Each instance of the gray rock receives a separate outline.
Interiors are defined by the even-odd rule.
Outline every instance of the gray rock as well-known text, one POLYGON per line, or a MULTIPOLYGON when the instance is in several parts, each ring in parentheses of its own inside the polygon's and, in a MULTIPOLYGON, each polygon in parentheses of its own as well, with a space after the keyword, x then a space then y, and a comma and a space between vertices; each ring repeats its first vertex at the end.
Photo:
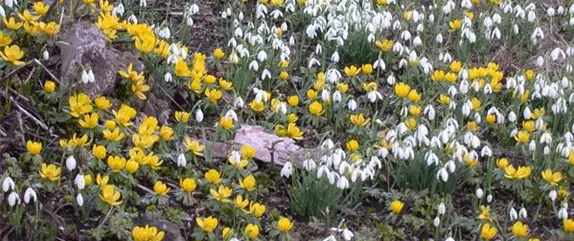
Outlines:
POLYGON ((163 240, 176 241, 187 241, 181 234, 180 227, 176 224, 164 218, 160 213, 156 212, 146 212, 141 219, 142 219, 143 223, 148 224, 151 226, 154 226, 160 230, 166 232, 163 240))

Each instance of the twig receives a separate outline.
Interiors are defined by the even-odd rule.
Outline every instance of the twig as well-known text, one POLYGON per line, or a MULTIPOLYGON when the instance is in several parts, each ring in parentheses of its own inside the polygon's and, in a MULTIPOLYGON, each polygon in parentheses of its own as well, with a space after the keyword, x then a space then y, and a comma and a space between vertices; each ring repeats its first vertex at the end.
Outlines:
POLYGON ((32 60, 41 67, 49 74, 53 81, 58 82, 56 83, 60 84, 60 82, 58 78, 46 67, 37 59, 32 60))
POLYGON ((162 91, 170 100, 182 110, 183 110, 183 107, 180 106, 167 92, 161 85, 157 85, 155 86, 159 86, 162 91))
POLYGON ((18 122, 19 127, 21 131, 22 135, 20 135, 22 144, 24 145, 26 142, 26 140, 24 138, 24 134, 25 132, 23 127, 23 123, 21 115, 21 112, 18 112, 16 115, 18 122))
POLYGON ((20 111, 30 118, 37 124, 45 130, 49 130, 48 129, 47 125, 35 117, 27 111, 21 106, 18 103, 12 96, 8 96, 2 91, 0 91, 0 95, 1 95, 5 98, 9 99, 20 111))
POLYGON ((16 73, 17 73, 24 68, 33 63, 33 60, 32 60, 30 61, 29 61, 24 64, 19 66, 15 69, 9 73, 5 75, 2 79, 3 80, 9 79, 8 78, 16 73))
POLYGON ((101 227, 102 227, 104 223, 106 223, 115 207, 116 206, 111 206, 110 210, 109 210, 104 218, 100 223, 97 228, 97 229, 101 229, 101 227))
POLYGON ((138 183, 137 182, 136 186, 141 189, 149 193, 154 194, 155 194, 155 192, 148 188, 138 183))

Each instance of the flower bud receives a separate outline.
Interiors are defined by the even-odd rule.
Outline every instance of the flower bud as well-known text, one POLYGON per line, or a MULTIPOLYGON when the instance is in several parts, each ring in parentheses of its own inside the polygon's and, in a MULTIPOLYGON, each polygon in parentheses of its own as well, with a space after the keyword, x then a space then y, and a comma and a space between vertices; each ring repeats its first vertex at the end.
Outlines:
POLYGON ((12 178, 8 176, 3 180, 2 185, 2 190, 5 192, 7 192, 11 190, 14 190, 15 186, 15 184, 12 178))
POLYGON ((35 191, 30 187, 28 187, 25 192, 24 195, 24 202, 27 204, 31 201, 35 202, 37 200, 37 196, 35 191))
POLYGON ((13 191, 9 194, 8 198, 8 202, 10 206, 15 206, 15 205, 20 203, 20 199, 17 193, 13 191))
POLYGON ((187 165, 187 161, 184 154, 182 153, 180 154, 179 155, 177 159, 177 166, 181 167, 185 167, 187 165))
POLYGON ((66 166, 69 171, 71 171, 75 169, 77 164, 77 163, 73 155, 70 155, 66 160, 66 166))
POLYGON ((78 174, 75 179, 74 182, 77 187, 79 190, 83 190, 84 189, 86 184, 85 182, 85 178, 83 174, 78 174))
POLYGON ((45 51, 44 49, 43 53, 42 57, 43 55, 43 60, 48 60, 50 56, 49 57, 49 53, 46 49, 45 51))
POLYGON ((83 206, 84 200, 82 195, 81 194, 80 192, 76 197, 76 199, 78 206, 81 206, 79 207, 83 206))
POLYGON ((511 208, 510 213, 509 211, 509 216, 511 221, 515 221, 518 217, 518 214, 514 208, 511 208))
POLYGON ((483 197, 484 193, 482 189, 481 188, 477 188, 475 192, 476 197, 480 199, 483 197))
POLYGON ((203 113, 201 109, 198 109, 195 114, 195 120, 200 123, 201 121, 202 123, 203 117, 204 119, 203 113))

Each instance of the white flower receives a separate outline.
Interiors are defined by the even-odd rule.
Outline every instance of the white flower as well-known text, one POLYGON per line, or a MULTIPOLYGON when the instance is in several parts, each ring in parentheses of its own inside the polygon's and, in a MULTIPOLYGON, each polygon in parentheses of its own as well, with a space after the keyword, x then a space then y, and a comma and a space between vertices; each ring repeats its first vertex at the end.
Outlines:
POLYGON ((517 117, 515 113, 512 111, 508 114, 508 120, 513 123, 514 122, 515 122, 517 117))
POLYGON ((568 212, 566 208, 565 207, 561 207, 559 211, 558 212, 557 216, 561 219, 565 220, 568 219, 568 212))
POLYGON ((349 187, 349 182, 345 176, 341 176, 338 180, 337 182, 337 186, 339 189, 343 189, 343 190, 349 187))
POLYGON ((444 182, 448 181, 449 174, 448 173, 446 169, 445 168, 441 168, 441 170, 440 168, 437 174, 437 178, 438 180, 442 180, 444 182))
POLYGON ((522 207, 519 212, 519 217, 522 219, 526 219, 527 217, 527 212, 525 208, 523 207, 522 207))
POLYGON ((331 61, 335 63, 339 62, 340 58, 339 53, 338 55, 338 51, 336 51, 332 54, 331 59, 331 61))
POLYGON ((433 219, 433 224, 436 228, 437 227, 440 225, 440 220, 439 216, 436 216, 434 220, 433 219))
POLYGON ((146 0, 140 0, 139 2, 139 6, 142 7, 147 7, 147 3, 146 0))
POLYGON ((79 174, 75 177, 74 182, 75 184, 79 190, 83 190, 85 187, 85 181, 84 176, 83 174, 79 174))
POLYGON ((195 120, 199 123, 201 123, 204 118, 204 117, 203 113, 201 109, 198 109, 195 113, 195 120))
POLYGON ((264 69, 262 73, 262 79, 264 80, 270 78, 271 78, 271 74, 269 70, 268 69, 264 69))
POLYGON ((316 168, 316 164, 314 160, 310 159, 306 159, 303 163, 303 168, 304 166, 305 170, 310 171, 316 168))
POLYGON ((112 15, 117 16, 122 16, 124 14, 125 10, 124 5, 121 3, 120 3, 115 7, 114 7, 112 11, 112 15))
POLYGON ((482 189, 481 188, 477 188, 475 192, 476 197, 480 199, 483 197, 484 193, 482 189))
POLYGON ((340 102, 342 97, 340 92, 339 91, 335 91, 333 95, 333 101, 336 103, 340 102))
POLYGON ((249 65, 249 69, 253 71, 258 71, 259 67, 259 65, 257 61, 255 60, 253 60, 249 65))
POLYGON ((0 7, 0 16, 2 17, 6 17, 5 11, 1 5, 0 7))
POLYGON ((348 229, 344 229, 342 233, 343 239, 346 241, 347 241, 351 240, 354 236, 353 232, 348 229))
POLYGON ((77 197, 76 195, 76 199, 78 206, 81 206, 79 207, 83 206, 84 200, 82 195, 80 194, 82 193, 78 193, 77 197))
POLYGON ((128 22, 133 24, 137 24, 138 21, 136 16, 132 14, 132 16, 131 14, 129 18, 128 16, 128 22))
POLYGON ((448 237, 445 241, 455 241, 452 237, 448 237))
POLYGON ((437 211, 438 209, 438 214, 440 215, 444 215, 446 211, 446 208, 444 203, 442 201, 438 206, 437 211))
POLYGON ((5 177, 2 183, 2 189, 4 192, 8 192, 8 191, 16 189, 15 188, 15 184, 13 180, 10 176, 6 176, 8 177, 5 177))
POLYGON ((71 171, 75 169, 77 164, 77 163, 73 155, 70 155, 66 160, 66 166, 69 171, 71 171))
POLYGON ((292 166, 291 162, 286 162, 281 170, 280 175, 282 177, 289 178, 292 174, 293 170, 293 166, 292 166))
POLYGON ((557 193, 556 190, 553 190, 549 192, 549 195, 548 195, 552 202, 553 202, 555 201, 557 197, 557 193))
POLYGON ((30 201, 36 202, 37 198, 37 195, 35 191, 30 187, 28 187, 25 192, 24 195, 24 201, 27 205, 30 201))
POLYGON ((544 64, 544 58, 541 56, 539 56, 536 61, 536 65, 539 67, 542 67, 544 64))
POLYGON ((234 107, 237 108, 243 108, 244 104, 244 103, 243 99, 239 96, 237 96, 234 101, 234 107))
POLYGON ((490 195, 487 195, 487 202, 490 203, 492 202, 493 198, 492 194, 488 194, 490 195))
POLYGON ((89 80, 88 74, 86 70, 83 70, 82 72, 81 79, 82 83, 86 84, 90 81, 89 80))
POLYGON ((12 9, 15 4, 18 5, 18 4, 17 0, 7 0, 4 2, 7 7, 11 9, 12 9))
POLYGON ((8 200, 9 205, 12 206, 13 206, 20 203, 20 199, 17 193, 13 191, 12 191, 7 198, 8 200))
POLYGON ((164 76, 164 81, 167 82, 171 82, 173 78, 172 77, 171 73, 170 72, 166 72, 166 74, 164 76))
POLYGON ((257 54, 257 59, 261 62, 265 61, 267 58, 267 53, 264 51, 259 51, 258 56, 257 54))
POLYGON ((509 216, 511 221, 515 221, 518 217, 518 214, 514 208, 511 208, 510 213, 509 211, 509 216))
POLYGON ((550 6, 547 10, 547 14, 550 18, 551 17, 555 15, 555 9, 551 7, 550 6))
POLYGON ((233 121, 237 121, 238 119, 237 113, 235 111, 231 109, 232 110, 228 110, 224 116, 226 117, 224 118, 229 118, 235 120, 233 121))
POLYGON ((182 153, 178 155, 177 162, 177 166, 180 167, 185 167, 187 165, 187 161, 185 155, 182 153))
POLYGON ((48 51, 46 50, 44 50, 43 53, 43 60, 48 60, 50 56, 48 51))
POLYGON ((557 47, 551 53, 551 57, 553 61, 555 61, 559 58, 565 59, 566 58, 566 54, 565 53, 561 48, 557 47))
POLYGON ((93 71, 90 69, 88 72, 88 80, 90 83, 94 83, 95 81, 95 77, 93 71))
POLYGON ((160 30, 158 35, 162 38, 165 39, 169 39, 171 37, 171 33, 168 27, 165 27, 161 30, 160 30))
POLYGON ((354 99, 350 99, 347 105, 347 106, 350 111, 355 111, 357 108, 357 104, 355 100, 354 99))

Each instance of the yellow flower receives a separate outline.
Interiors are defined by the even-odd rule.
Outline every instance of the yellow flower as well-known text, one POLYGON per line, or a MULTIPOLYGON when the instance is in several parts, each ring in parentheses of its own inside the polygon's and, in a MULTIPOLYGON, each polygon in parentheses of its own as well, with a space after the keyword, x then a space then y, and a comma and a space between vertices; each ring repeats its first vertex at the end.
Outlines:
POLYGON ((88 174, 84 174, 84 181, 86 186, 90 186, 92 183, 92 178, 91 174, 87 173, 88 174))
POLYGON ((521 166, 517 169, 515 169, 513 165, 510 165, 504 169, 505 173, 505 177, 511 179, 522 179, 526 178, 531 174, 532 168, 529 166, 521 166))
POLYGON ((114 6, 109 3, 109 1, 105 0, 100 0, 99 2, 100 8, 103 14, 108 14, 113 10, 114 6))
POLYGON ((515 140, 519 143, 525 144, 529 142, 530 136, 530 134, 526 131, 519 131, 514 137, 515 140))
POLYGON ((391 40, 386 39, 382 41, 376 41, 375 43, 376 45, 381 51, 386 52, 390 50, 393 46, 394 44, 395 43, 391 40))
POLYGON ((373 66, 370 64, 365 64, 361 66, 361 70, 363 73, 368 75, 373 73, 373 66))
POLYGON ((421 97, 421 94, 416 90, 411 90, 408 94, 408 98, 411 102, 416 103, 416 102, 420 101, 421 97))
POLYGON ((403 202, 399 200, 396 200, 391 203, 390 209, 393 213, 397 214, 401 213, 402 210, 404 206, 404 204, 403 202))
POLYGON ((223 89, 229 91, 231 91, 233 88, 233 83, 230 81, 226 81, 225 79, 221 78, 219 80, 219 86, 223 89))
POLYGON ((518 221, 514 223, 512 227, 512 231, 515 237, 525 237, 528 235, 529 231, 528 225, 524 224, 520 221, 518 221))
POLYGON ((497 160, 496 164, 499 169, 503 169, 503 170, 507 167, 509 166, 509 162, 507 158, 501 158, 497 160))
POLYGON ((554 172, 550 169, 545 169, 547 170, 542 171, 541 175, 544 180, 551 185, 554 186, 558 185, 558 184, 563 178, 563 176, 561 172, 554 172))
POLYGON ((314 101, 314 102, 310 104, 308 108, 311 114, 318 116, 324 113, 322 104, 317 101, 314 101))
POLYGON ((87 114, 83 116, 83 119, 80 119, 79 122, 80 126, 87 129, 91 129, 97 127, 99 118, 99 115, 96 113, 90 113, 92 114, 87 114))
POLYGON ((415 130, 417 127, 417 123, 416 119, 411 117, 411 118, 406 119, 404 122, 407 127, 412 130, 415 130))
POLYGON ((282 232, 288 232, 292 229, 293 225, 293 223, 287 218, 283 217, 278 220, 277 225, 278 229, 282 232))
POLYGON ((232 233, 234 231, 230 230, 232 229, 228 227, 224 227, 222 231, 222 236, 224 240, 228 240, 228 239, 232 233))
POLYGON ((113 206, 117 206, 121 204, 123 202, 118 200, 122 197, 120 192, 115 190, 115 186, 113 185, 106 185, 108 184, 101 186, 101 192, 99 196, 101 200, 108 204, 113 206))
POLYGON ((180 186, 184 192, 190 193, 194 191, 195 190, 197 185, 196 184, 195 180, 192 178, 186 178, 184 179, 180 179, 180 183, 179 181, 180 186))
POLYGON ((92 149, 93 154, 96 159, 102 160, 106 157, 107 153, 106 147, 102 145, 94 145, 92 149))
POLYGON ((496 119, 496 116, 493 114, 488 114, 485 119, 485 120, 488 124, 492 124, 495 123, 496 119))
MULTIPOLYGON (((249 239, 255 239, 258 235, 259 237, 259 227, 256 225, 252 224, 248 224, 245 228, 244 231, 247 235, 249 239)), ((272 2, 275 1, 284 1, 282 0, 271 0, 272 2)))
POLYGON ((464 13, 466 17, 468 17, 471 21, 474 20, 474 13, 469 11, 465 11, 464 13))
POLYGON ((347 92, 348 88, 348 84, 344 83, 337 83, 337 90, 341 92, 342 93, 343 93, 347 92))
POLYGON ((97 108, 101 110, 106 110, 112 107, 112 105, 111 101, 106 98, 107 97, 101 96, 97 96, 94 101, 97 108))
POLYGON ((147 98, 147 97, 144 93, 150 90, 150 89, 149 85, 145 84, 145 82, 143 81, 135 81, 131 86, 131 90, 136 94, 138 98, 142 100, 146 100, 147 98))
MULTIPOLYGON (((43 88, 46 93, 49 94, 54 92, 56 87, 56 86, 55 82, 51 81, 46 81, 44 84, 44 88, 43 88)), ((1 32, 0 34, 1 36, 1 32)))
POLYGON ((525 79, 529 81, 533 80, 535 78, 536 74, 534 70, 529 69, 525 71, 524 74, 525 79))
POLYGON ((24 52, 19 49, 21 48, 17 45, 13 45, 11 46, 5 46, 3 52, 0 51, 0 56, 4 61, 9 62, 10 62, 15 65, 22 65, 25 63, 24 62, 19 60, 23 58, 24 52))
POLYGON ((284 126, 282 125, 276 125, 274 129, 275 134, 280 137, 285 137, 287 136, 287 132, 284 126))
POLYGON ((102 176, 98 173, 96 176, 96 181, 97 185, 99 185, 101 187, 105 186, 105 184, 106 186, 109 180, 109 176, 102 176))
POLYGON ((125 126, 129 126, 133 124, 131 121, 136 115, 137 114, 136 110, 129 106, 124 104, 122 104, 122 105, 118 111, 117 113, 114 109, 113 113, 116 120, 120 125, 125 126))
POLYGON ((115 122, 111 120, 108 120, 104 122, 104 127, 109 130, 114 130, 116 127, 116 122, 115 122))
POLYGON ((431 80, 435 81, 436 82, 442 81, 443 80, 445 75, 444 71, 440 70, 435 70, 431 76, 431 80))
POLYGON ((210 183, 215 184, 219 184, 221 181, 221 175, 218 171, 214 169, 210 169, 209 171, 204 174, 205 179, 210 183))
POLYGON ((125 135, 124 133, 120 131, 120 128, 116 127, 111 131, 108 129, 103 130, 103 132, 102 132, 105 139, 109 141, 119 141, 123 139, 125 135))
POLYGON ((222 95, 221 91, 214 89, 206 89, 205 92, 205 96, 213 103, 217 103, 217 102, 222 96, 222 95))
POLYGON ((44 2, 35 2, 33 6, 34 11, 39 15, 44 15, 49 9, 50 5, 46 5, 42 3, 44 2))
POLYGON ((107 160, 108 167, 109 166, 112 170, 112 172, 118 172, 125 167, 126 161, 127 160, 123 157, 119 156, 109 156, 107 160))
MULTIPOLYGON (((45 22, 40 22, 37 27, 46 33, 47 35, 51 36, 56 34, 60 32, 60 25, 55 22, 43 23, 45 22)), ((26 28, 26 23, 24 25, 26 28)))
POLYGON ((220 127, 224 129, 229 130, 233 128, 234 126, 234 122, 232 118, 228 118, 223 116, 220 118, 219 125, 220 127))
POLYGON ((411 87, 407 84, 400 82, 396 84, 395 83, 394 90, 395 94, 399 97, 407 97, 410 91, 411 87))
POLYGON ((203 156, 203 152, 205 148, 205 146, 200 144, 197 140, 190 140, 192 139, 186 136, 185 141, 184 139, 184 144, 188 150, 192 152, 194 155, 199 156, 203 156))
POLYGON ((493 239, 497 234, 497 229, 489 224, 490 223, 487 223, 483 225, 481 229, 481 233, 480 234, 482 239, 489 240, 493 239))
POLYGON ((450 20, 448 24, 451 30, 451 31, 455 31, 461 28, 462 26, 462 21, 460 19, 456 19, 452 21, 451 22, 450 20))
POLYGON ((225 57, 225 53, 224 52, 221 48, 218 48, 213 51, 213 55, 217 60, 221 60, 225 57))
POLYGON ((36 16, 32 15, 28 9, 26 9, 20 14, 19 12, 18 17, 25 22, 34 22, 38 20, 39 18, 39 16, 36 16))
POLYGON ((287 103, 292 106, 294 107, 298 106, 299 102, 299 97, 296 95, 292 95, 287 98, 287 103))
POLYGON ((280 73, 279 78, 284 81, 286 81, 289 77, 289 76, 288 72, 284 71, 283 71, 281 72, 280 73))
POLYGON ((478 162, 478 159, 474 158, 469 154, 464 154, 463 156, 463 160, 467 166, 471 167, 475 166, 478 162))
POLYGON ((162 126, 159 131, 159 134, 162 139, 163 140, 167 141, 175 139, 174 138, 174 132, 172 128, 168 126, 162 126))
POLYGON ((315 100, 317 97, 318 96, 317 92, 312 89, 309 89, 306 93, 307 98, 312 99, 310 100, 315 100))
POLYGON ((134 146, 144 149, 152 147, 155 142, 159 139, 159 136, 155 135, 151 135, 145 134, 144 135, 140 134, 133 134, 132 137, 132 141, 134 144, 134 146))
POLYGON ((409 113, 414 116, 420 116, 420 115, 422 112, 422 107, 418 105, 412 105, 410 106, 409 107, 409 113))
POLYGON ((303 132, 294 124, 296 123, 289 123, 286 131, 288 132, 286 134, 292 139, 297 140, 301 140, 303 136, 303 132))
POLYGON ((136 173, 139 168, 139 163, 131 159, 126 162, 125 168, 128 173, 131 174, 136 173))
POLYGON ((12 36, 6 35, 1 31, 0 32, 0 47, 6 46, 10 44, 13 41, 11 37, 12 36))
POLYGON ((244 209, 249 203, 249 201, 246 197, 245 199, 240 195, 239 195, 235 198, 234 202, 235 206, 236 207, 240 209, 244 209))
POLYGON ((383 6, 387 5, 388 1, 389 0, 377 0, 377 4, 383 6))
POLYGON ((454 73, 450 72, 448 73, 444 76, 443 80, 448 83, 456 83, 457 75, 454 73))
POLYGON ((136 37, 134 38, 135 42, 135 46, 138 50, 144 54, 151 53, 149 52, 153 51, 156 43, 156 37, 151 34, 147 34, 140 37, 136 37))
POLYGON ((461 71, 462 69, 462 63, 459 61, 455 61, 457 60, 453 61, 452 61, 449 67, 451 72, 457 73, 461 71))
POLYGON ((481 205, 480 208, 481 209, 481 213, 478 218, 481 220, 489 219, 490 215, 490 207, 488 206, 481 205))
POLYGON ((170 188, 167 187, 167 185, 160 181, 158 181, 154 183, 153 189, 157 196, 158 195, 160 196, 165 195, 169 192, 170 188))
POLYGON ((180 111, 176 111, 174 114, 176 120, 181 123, 187 123, 189 119, 190 115, 190 113, 188 112, 180 111))
POLYGON ((61 172, 61 168, 56 166, 57 165, 52 164, 46 165, 48 164, 42 163, 41 166, 40 174, 42 178, 47 179, 51 181, 55 181, 59 179, 60 177, 61 172))
POLYGON ((252 191, 256 189, 256 181, 253 175, 249 175, 242 180, 239 180, 239 183, 240 187, 247 191, 252 191))
POLYGON ((250 103, 249 105, 252 110, 256 112, 261 112, 265 109, 265 105, 264 105, 263 101, 255 101, 255 100, 251 102, 250 103))
POLYGON ((231 202, 231 201, 232 200, 228 199, 232 194, 232 189, 224 186, 220 185, 217 191, 213 189, 210 189, 210 193, 214 199, 218 200, 218 201, 226 203, 231 202))
POLYGON ((446 96, 448 95, 442 95, 442 93, 439 97, 438 102, 442 104, 448 105, 450 102, 450 97, 446 96))
POLYGON ((287 118, 288 123, 291 123, 289 124, 293 123, 293 124, 297 122, 299 118, 298 117, 295 113, 292 113, 288 115, 287 118))
POLYGON ((358 127, 363 127, 370 123, 370 118, 365 118, 362 113, 361 113, 357 115, 353 114, 350 117, 350 121, 351 119, 352 124, 358 127))
POLYGON ((6 27, 7 28, 12 30, 16 30, 22 27, 23 23, 21 22, 17 23, 14 17, 10 17, 8 20, 6 17, 3 17, 3 22, 6 27))
POLYGON ((73 117, 78 117, 83 114, 91 112, 93 108, 91 104, 91 100, 90 97, 83 93, 79 93, 78 95, 77 93, 69 97, 70 113, 73 117))
POLYGON ((352 77, 358 75, 360 73, 361 69, 356 67, 357 66, 351 65, 344 68, 344 72, 347 76, 352 77))
POLYGON ((207 218, 201 218, 197 217, 196 220, 197 225, 205 231, 205 232, 210 233, 214 231, 217 228, 218 224, 218 219, 211 216, 207 218))
POLYGON ((157 228, 155 227, 149 227, 149 225, 144 226, 146 227, 141 227, 137 226, 133 228, 132 233, 132 237, 134 241, 162 241, 164 236, 164 232, 162 231, 158 232, 157 228))
POLYGON ((574 232, 574 219, 564 219, 563 224, 563 230, 566 232, 574 232))
POLYGON ((358 141, 353 139, 349 140, 346 144, 346 148, 349 152, 353 152, 352 153, 357 151, 358 150, 360 146, 358 141))
POLYGON ((256 152, 256 149, 246 144, 244 146, 243 144, 240 150, 241 157, 242 157, 245 159, 251 159, 255 156, 256 152))
POLYGON ((41 152, 42 148, 42 143, 38 142, 34 142, 29 140, 26 143, 26 148, 28 152, 32 155, 37 155, 41 152))
POLYGON ((266 210, 266 209, 265 205, 259 203, 255 203, 251 202, 249 206, 249 213, 255 214, 254 215, 258 218, 259 218, 263 216, 266 210))

